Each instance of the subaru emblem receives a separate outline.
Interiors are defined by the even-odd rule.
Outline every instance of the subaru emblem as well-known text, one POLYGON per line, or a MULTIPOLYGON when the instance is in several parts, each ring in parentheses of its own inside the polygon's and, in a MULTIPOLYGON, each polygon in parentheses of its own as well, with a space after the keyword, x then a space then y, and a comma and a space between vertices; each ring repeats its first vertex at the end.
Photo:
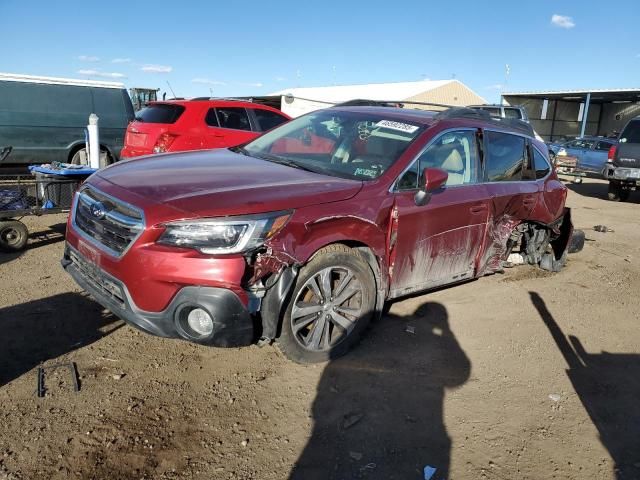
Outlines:
POLYGON ((103 218, 106 214, 107 213, 106 208, 101 202, 95 202, 97 203, 93 203, 90 207, 90 211, 93 217, 97 219, 99 219, 103 218))

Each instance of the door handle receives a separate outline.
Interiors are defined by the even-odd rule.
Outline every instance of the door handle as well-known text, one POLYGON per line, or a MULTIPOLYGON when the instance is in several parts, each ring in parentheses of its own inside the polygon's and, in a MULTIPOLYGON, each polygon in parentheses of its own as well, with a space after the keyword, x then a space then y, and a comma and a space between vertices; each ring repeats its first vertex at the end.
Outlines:
POLYGON ((478 205, 475 205, 470 207, 470 212, 473 214, 479 214, 487 212, 488 209, 486 205, 482 204, 478 205))

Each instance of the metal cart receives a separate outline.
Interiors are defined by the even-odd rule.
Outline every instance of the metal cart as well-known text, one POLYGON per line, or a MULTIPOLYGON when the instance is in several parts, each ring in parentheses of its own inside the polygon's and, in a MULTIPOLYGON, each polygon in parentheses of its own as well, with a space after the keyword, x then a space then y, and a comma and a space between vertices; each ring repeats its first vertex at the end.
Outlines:
MULTIPOLYGON (((11 252, 19 251, 25 248, 29 234, 27 226, 20 221, 23 217, 31 215, 44 215, 68 212, 71 207, 73 196, 79 185, 96 170, 83 168, 79 169, 52 168, 32 166, 29 173, 17 173, 5 174, 0 171, 0 250, 11 252)), ((0 164, 11 154, 11 147, 0 148, 0 164)))

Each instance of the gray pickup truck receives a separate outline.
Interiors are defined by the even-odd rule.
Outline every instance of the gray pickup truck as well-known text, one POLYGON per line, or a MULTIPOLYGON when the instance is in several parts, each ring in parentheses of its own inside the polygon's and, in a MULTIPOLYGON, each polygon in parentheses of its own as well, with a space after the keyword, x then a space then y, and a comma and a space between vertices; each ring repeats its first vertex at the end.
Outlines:
POLYGON ((629 121, 620 135, 617 148, 611 150, 603 173, 605 178, 609 180, 608 198, 613 201, 627 201, 630 195, 630 192, 636 190, 640 184, 640 115, 629 121))

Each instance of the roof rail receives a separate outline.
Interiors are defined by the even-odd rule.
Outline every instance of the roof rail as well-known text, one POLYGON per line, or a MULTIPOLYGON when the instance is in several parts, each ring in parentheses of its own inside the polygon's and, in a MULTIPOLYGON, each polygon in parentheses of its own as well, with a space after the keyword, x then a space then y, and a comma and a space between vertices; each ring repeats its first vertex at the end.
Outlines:
POLYGON ((228 101, 248 102, 252 103, 253 102, 253 98, 244 98, 222 97, 195 97, 190 99, 192 101, 211 101, 215 100, 228 101))

